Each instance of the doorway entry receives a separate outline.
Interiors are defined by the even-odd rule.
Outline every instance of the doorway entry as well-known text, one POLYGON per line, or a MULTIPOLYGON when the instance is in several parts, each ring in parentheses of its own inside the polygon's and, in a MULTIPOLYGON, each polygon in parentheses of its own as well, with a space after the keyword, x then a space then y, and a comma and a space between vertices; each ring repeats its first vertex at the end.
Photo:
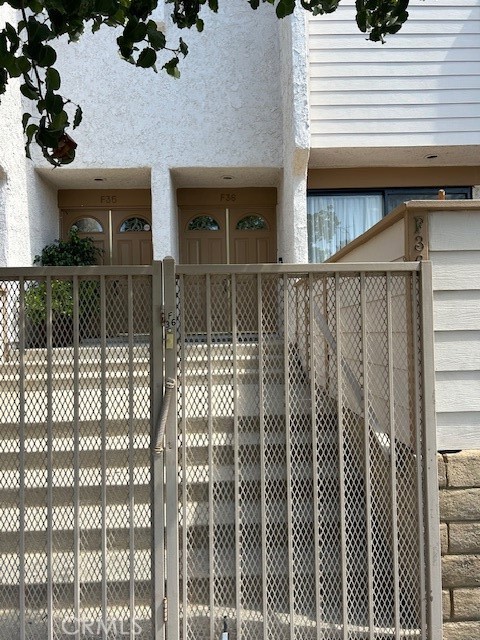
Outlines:
POLYGON ((79 237, 90 237, 102 252, 102 265, 150 265, 153 259, 151 227, 152 223, 150 194, 149 190, 117 190, 106 192, 98 190, 89 190, 75 191, 59 191, 59 204, 61 211, 61 235, 65 240, 73 227, 77 229, 79 237))
POLYGON ((177 194, 179 213, 179 233, 180 261, 185 264, 245 264, 272 263, 277 261, 276 238, 276 189, 268 188, 253 188, 232 190, 212 189, 178 189, 177 194))

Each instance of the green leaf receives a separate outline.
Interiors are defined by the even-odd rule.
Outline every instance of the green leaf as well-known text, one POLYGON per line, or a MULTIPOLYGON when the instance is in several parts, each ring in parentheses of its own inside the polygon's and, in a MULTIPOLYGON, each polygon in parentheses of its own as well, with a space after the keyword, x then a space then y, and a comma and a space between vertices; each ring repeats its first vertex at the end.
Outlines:
POLYGON ((33 44, 42 42, 47 40, 51 36, 51 31, 47 25, 38 21, 31 15, 27 23, 27 30, 28 38, 29 42, 33 44))
POLYGON ((196 27, 198 32, 203 32, 204 28, 204 22, 202 19, 198 18, 197 17, 196 23, 196 27))
POLYGON ((40 53, 38 57, 38 64, 42 67, 49 67, 56 63, 57 55, 55 51, 52 47, 48 45, 44 45, 41 49, 40 53))
POLYGON ((136 63, 138 67, 146 68, 151 67, 154 65, 157 59, 157 55, 154 49, 148 47, 141 51, 141 52, 136 63))
POLYGON ((25 83, 20 86, 20 90, 22 94, 23 95, 27 98, 32 100, 36 100, 40 97, 39 96, 38 90, 34 90, 32 89, 25 83))
POLYGON ((60 75, 58 71, 52 67, 49 67, 46 71, 46 78, 45 76, 46 86, 47 90, 55 91, 59 89, 61 84, 61 80, 60 75))
POLYGON ((63 109, 61 112, 56 115, 55 116, 52 120, 51 125, 52 129, 59 130, 64 130, 65 128, 68 124, 68 115, 63 109))
POLYGON ((45 107, 46 111, 54 116, 61 113, 64 105, 64 101, 61 95, 55 94, 51 91, 47 91, 45 95, 45 107))
POLYGON ((279 0, 278 4, 276 8, 276 14, 278 18, 283 18, 287 16, 292 14, 295 8, 295 0, 279 0))
POLYGON ((31 118, 31 114, 29 113, 24 113, 22 117, 22 126, 24 131, 25 131, 29 120, 31 118))
POLYGON ((164 34, 158 30, 154 31, 153 30, 148 32, 147 36, 149 41, 153 48, 159 50, 165 48, 166 43, 166 39, 164 34))
POLYGON ((182 55, 185 56, 188 54, 188 47, 181 37, 179 40, 179 50, 182 55))
POLYGON ((164 68, 168 74, 172 76, 172 77, 179 78, 180 76, 180 72, 177 66, 179 59, 175 57, 171 59, 171 60, 164 64, 162 68, 164 68))
POLYGON ((77 106, 77 108, 75 112, 73 123, 73 129, 77 128, 80 124, 82 120, 83 116, 83 114, 82 110, 80 106, 77 106))
POLYGON ((27 57, 25 56, 19 56, 17 59, 17 63, 19 68, 23 74, 27 73, 29 72, 31 68, 31 64, 27 57))
POLYGON ((38 130, 38 126, 37 125, 32 123, 32 124, 28 125, 27 129, 25 130, 26 138, 25 152, 27 158, 31 159, 30 148, 31 142, 33 138, 33 137, 38 130))

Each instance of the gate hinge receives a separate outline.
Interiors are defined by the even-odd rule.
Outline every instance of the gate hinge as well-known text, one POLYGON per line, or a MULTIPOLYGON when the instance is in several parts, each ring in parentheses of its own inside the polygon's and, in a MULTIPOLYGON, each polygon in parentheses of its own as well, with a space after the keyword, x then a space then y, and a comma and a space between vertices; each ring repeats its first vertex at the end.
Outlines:
POLYGON ((163 600, 163 618, 164 622, 167 622, 168 620, 168 601, 166 597, 163 600))
POLYGON ((162 326, 165 326, 165 321, 166 323, 165 316, 165 311, 164 306, 161 306, 160 309, 160 322, 162 326))

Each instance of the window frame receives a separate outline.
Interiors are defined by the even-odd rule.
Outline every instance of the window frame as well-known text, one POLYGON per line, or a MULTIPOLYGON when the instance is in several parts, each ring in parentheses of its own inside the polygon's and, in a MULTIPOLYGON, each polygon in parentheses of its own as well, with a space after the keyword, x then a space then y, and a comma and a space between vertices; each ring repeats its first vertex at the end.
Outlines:
MULTIPOLYGON (((380 196, 382 199, 382 207, 383 211, 381 219, 383 219, 391 213, 396 207, 390 211, 386 211, 388 197, 405 195, 405 201, 416 199, 412 192, 431 192, 432 196, 431 200, 435 200, 439 189, 444 189, 446 193, 451 196, 463 195, 465 200, 472 199, 472 186, 453 186, 439 187, 423 186, 425 187, 416 186, 414 187, 406 187, 356 188, 345 188, 323 189, 319 188, 311 189, 307 189, 307 200, 309 196, 342 196, 351 195, 380 196)), ((310 237, 308 237, 308 245, 310 254, 310 237)))

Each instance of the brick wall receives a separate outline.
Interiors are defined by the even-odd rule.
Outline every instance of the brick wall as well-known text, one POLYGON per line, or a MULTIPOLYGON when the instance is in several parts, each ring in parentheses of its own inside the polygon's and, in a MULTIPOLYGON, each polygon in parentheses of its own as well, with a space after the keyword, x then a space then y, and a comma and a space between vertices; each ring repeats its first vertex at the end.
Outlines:
POLYGON ((438 454, 440 498, 440 528, 442 552, 443 613, 444 640, 480 640, 480 451, 463 451, 458 453, 438 454))

